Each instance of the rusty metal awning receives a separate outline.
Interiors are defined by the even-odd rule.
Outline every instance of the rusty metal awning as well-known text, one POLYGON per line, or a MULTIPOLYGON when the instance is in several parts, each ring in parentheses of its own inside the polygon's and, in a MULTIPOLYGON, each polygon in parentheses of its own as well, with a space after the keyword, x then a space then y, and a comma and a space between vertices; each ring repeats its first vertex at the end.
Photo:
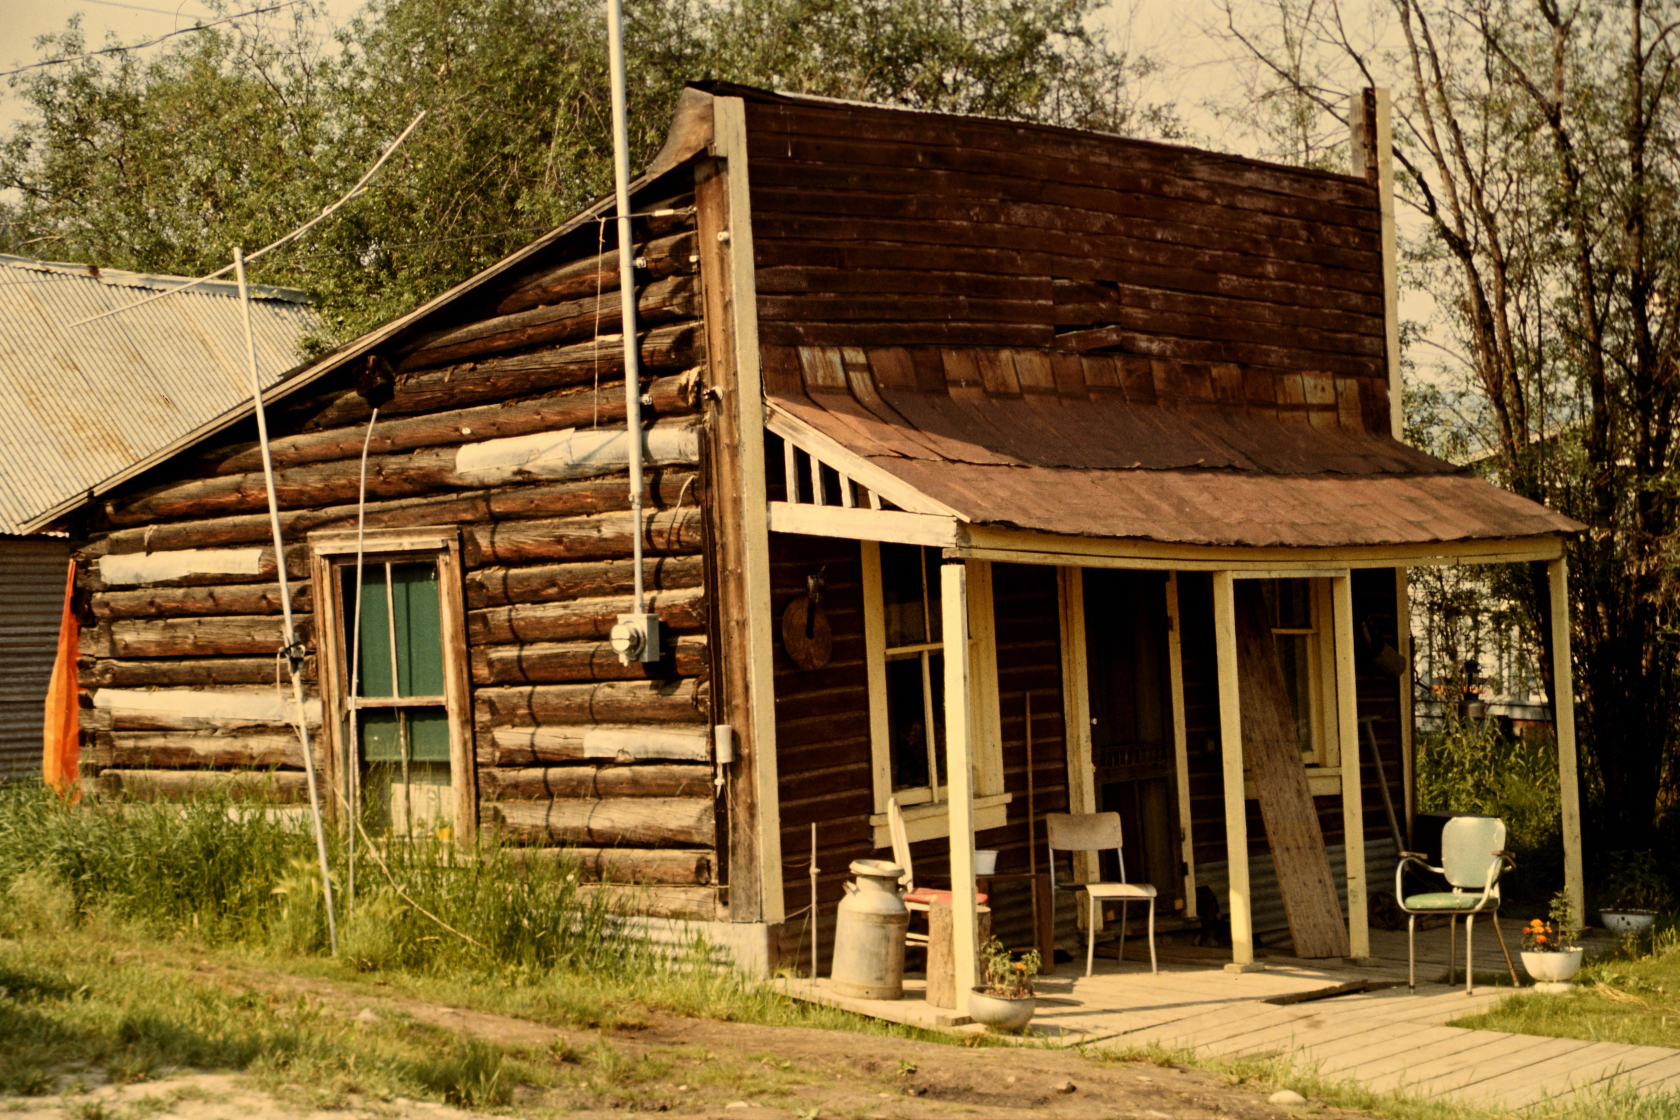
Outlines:
POLYGON ((1315 386, 1309 374, 1273 378, 1266 394, 1253 393, 1253 378, 1209 367, 1204 390, 1164 398, 1148 376, 1149 365, 1121 356, 1067 356, 1045 352, 764 347, 766 396, 772 410, 821 435, 965 522, 1061 535, 1204 546, 1275 548, 1430 544, 1527 538, 1578 532, 1581 524, 1365 427, 1357 390, 1327 375, 1315 386))

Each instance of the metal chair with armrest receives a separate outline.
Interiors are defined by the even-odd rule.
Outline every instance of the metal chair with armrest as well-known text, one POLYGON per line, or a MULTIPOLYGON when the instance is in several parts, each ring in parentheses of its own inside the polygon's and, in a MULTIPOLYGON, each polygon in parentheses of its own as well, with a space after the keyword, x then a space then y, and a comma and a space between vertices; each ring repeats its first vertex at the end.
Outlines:
POLYGON ((1448 914, 1451 931, 1448 986, 1456 982, 1456 918, 1466 917, 1466 995, 1473 995, 1473 924, 1476 914, 1490 914, 1515 985, 1517 978, 1496 919, 1500 903, 1499 879, 1503 870, 1511 866, 1511 853, 1505 850, 1506 826, 1498 817, 1465 817, 1449 819, 1442 830, 1440 867, 1431 867, 1423 854, 1403 851, 1396 872, 1395 896, 1402 911, 1408 915, 1409 989, 1415 992, 1415 933, 1418 914, 1448 914), (1408 865, 1416 865, 1444 877, 1451 890, 1407 895, 1404 890, 1404 874, 1408 865))

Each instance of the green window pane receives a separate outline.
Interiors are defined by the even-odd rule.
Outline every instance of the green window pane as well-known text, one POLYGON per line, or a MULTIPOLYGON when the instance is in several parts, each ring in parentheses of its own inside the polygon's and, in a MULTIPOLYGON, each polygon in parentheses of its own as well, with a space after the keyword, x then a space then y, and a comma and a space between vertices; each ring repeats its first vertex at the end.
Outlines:
MULTIPOLYGON (((363 568, 358 693, 362 697, 419 696, 442 696, 444 689, 439 588, 436 564, 427 562, 392 564, 388 590, 386 566, 382 563, 370 563, 363 568), (396 687, 393 691, 391 614, 395 615, 396 687)), ((344 579, 345 613, 352 618, 355 610, 354 567, 346 567, 344 579)))
POLYGON ((397 710, 382 709, 360 711, 358 718, 364 760, 371 762, 400 762, 401 758, 399 716, 397 710))
POLYGON ((449 719, 446 712, 440 709, 411 710, 407 713, 411 759, 416 761, 449 763, 450 757, 449 719))

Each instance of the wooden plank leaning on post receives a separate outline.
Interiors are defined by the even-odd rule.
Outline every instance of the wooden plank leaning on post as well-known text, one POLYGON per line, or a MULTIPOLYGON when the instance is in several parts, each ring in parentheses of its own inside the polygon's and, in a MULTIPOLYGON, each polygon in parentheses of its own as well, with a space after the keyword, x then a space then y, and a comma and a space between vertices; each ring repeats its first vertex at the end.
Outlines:
POLYGON ((1573 694, 1571 640, 1566 559, 1561 557, 1547 564, 1550 598, 1554 669, 1554 715, 1557 739, 1565 865, 1565 886, 1577 925, 1583 924, 1585 911, 1583 858, 1573 694))
POLYGON ((1169 689, 1180 827, 1181 856, 1183 864, 1184 917, 1197 919, 1196 884, 1192 822, 1192 807, 1189 777, 1188 749, 1182 651, 1182 630, 1178 573, 1169 571, 1166 583, 1167 616, 1169 625, 1168 644, 1169 689))
POLYGON ((1364 838, 1361 761, 1353 639, 1353 621, 1351 575, 1332 579, 1337 724, 1342 778, 1342 802, 1345 842, 1349 955, 1359 960, 1370 956, 1364 838))
POLYGON ((1225 806, 1232 958, 1231 967, 1245 970, 1254 966, 1243 767, 1241 714, 1239 700, 1234 581, 1231 571, 1215 571, 1212 576, 1216 656, 1225 806))
POLYGON ((953 933, 953 961, 956 980, 956 1007, 960 1015, 968 1013, 971 991, 977 976, 978 903, 976 894, 973 817, 974 778, 972 764, 969 658, 958 653, 967 649, 969 640, 967 572, 963 560, 941 565, 944 646, 949 652, 944 658, 944 688, 953 933))

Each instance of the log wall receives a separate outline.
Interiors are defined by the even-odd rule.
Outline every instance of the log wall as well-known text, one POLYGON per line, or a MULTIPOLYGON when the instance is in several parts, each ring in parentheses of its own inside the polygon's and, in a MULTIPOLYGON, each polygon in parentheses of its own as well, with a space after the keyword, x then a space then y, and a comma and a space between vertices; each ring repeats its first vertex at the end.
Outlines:
MULTIPOLYGON (((649 451, 645 523, 638 529, 628 512, 617 249, 611 224, 601 257, 593 221, 380 351, 396 378, 367 448, 367 528, 450 526, 460 532, 479 823, 513 843, 575 850, 585 876, 611 883, 657 883, 651 906, 692 917, 714 916, 718 817, 708 747, 708 650, 697 431, 705 360, 692 200, 665 182, 637 199, 639 210, 663 212, 636 222, 641 350, 649 451), (651 606, 664 619, 667 656, 658 666, 621 665, 606 639, 618 613, 630 610, 632 533, 642 533, 651 606), (568 428, 590 443, 556 453, 544 437, 568 428), (620 432, 616 445, 591 431, 620 432)), ((180 798, 206 789, 297 798, 302 760, 274 681, 282 610, 259 451, 248 423, 101 500, 90 516, 81 557, 83 763, 110 795, 180 798)), ((269 426, 294 610, 311 653, 306 670, 317 746, 321 741, 315 598, 306 535, 319 529, 353 530, 369 405, 353 388, 359 362, 271 409, 269 426)))

